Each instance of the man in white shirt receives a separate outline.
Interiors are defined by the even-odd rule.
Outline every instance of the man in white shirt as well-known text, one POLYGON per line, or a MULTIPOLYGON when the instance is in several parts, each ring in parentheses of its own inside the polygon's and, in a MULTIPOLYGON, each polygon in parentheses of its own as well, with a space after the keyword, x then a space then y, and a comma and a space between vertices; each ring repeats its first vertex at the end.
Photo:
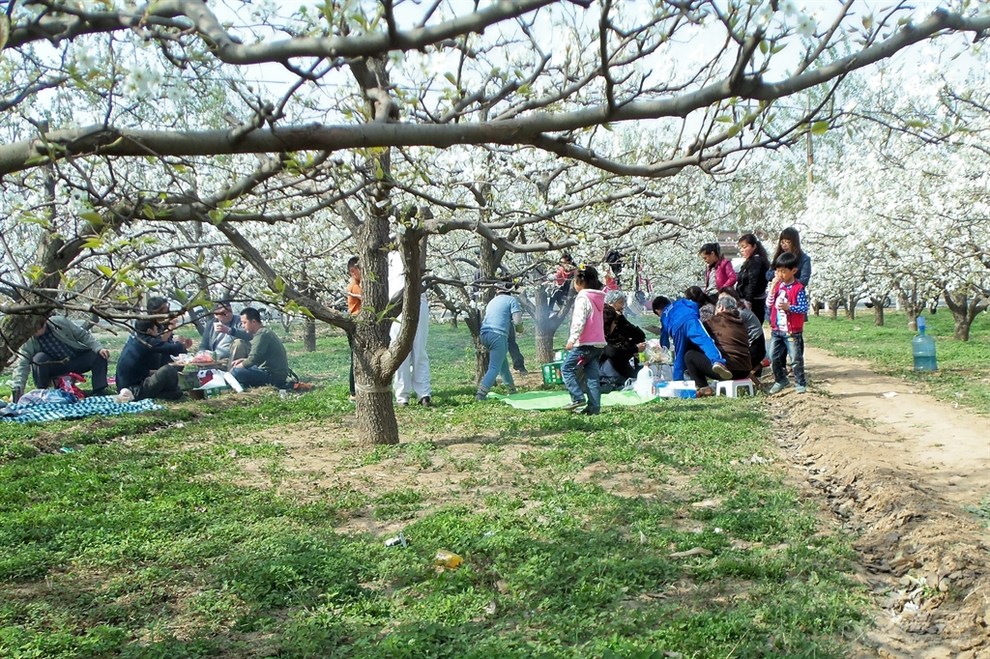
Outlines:
MULTIPOLYGON (((393 387, 397 403, 401 405, 408 405, 413 394, 418 397, 419 404, 428 407, 432 406, 432 394, 430 370, 427 344, 429 333, 429 303, 424 290, 420 303, 419 315, 416 332, 410 352, 394 376, 393 387)), ((390 299, 402 291, 408 281, 412 281, 414 285, 420 285, 418 272, 411 278, 406 276, 400 253, 393 251, 388 255, 388 281, 390 299)), ((390 334, 392 341, 396 340, 401 326, 402 316, 401 314, 391 326, 390 334)))

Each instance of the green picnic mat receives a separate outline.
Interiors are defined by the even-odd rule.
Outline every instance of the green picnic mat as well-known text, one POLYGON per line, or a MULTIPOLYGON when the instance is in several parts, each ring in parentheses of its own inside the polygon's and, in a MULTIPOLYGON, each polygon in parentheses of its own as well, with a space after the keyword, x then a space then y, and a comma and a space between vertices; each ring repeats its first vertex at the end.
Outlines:
MULTIPOLYGON (((532 391, 505 396, 495 393, 489 393, 490 398, 500 400, 518 409, 531 410, 546 410, 563 408, 571 402, 569 393, 565 391, 532 391)), ((602 406, 630 406, 642 404, 649 401, 642 398, 634 391, 615 391, 602 395, 602 406)))

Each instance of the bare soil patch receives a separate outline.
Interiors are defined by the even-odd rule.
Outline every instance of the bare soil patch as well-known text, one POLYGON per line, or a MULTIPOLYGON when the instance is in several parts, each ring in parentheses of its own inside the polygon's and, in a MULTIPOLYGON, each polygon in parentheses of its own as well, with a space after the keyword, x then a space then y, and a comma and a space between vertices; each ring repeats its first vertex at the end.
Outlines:
POLYGON ((860 576, 874 593, 877 625, 860 640, 858 656, 930 658, 943 657, 977 658, 990 657, 990 539, 985 522, 968 510, 990 495, 990 420, 918 393, 910 383, 872 373, 865 364, 810 349, 806 356, 812 386, 810 395, 783 394, 769 399, 777 422, 777 440, 809 496, 821 497, 824 509, 853 537, 861 568, 860 576))

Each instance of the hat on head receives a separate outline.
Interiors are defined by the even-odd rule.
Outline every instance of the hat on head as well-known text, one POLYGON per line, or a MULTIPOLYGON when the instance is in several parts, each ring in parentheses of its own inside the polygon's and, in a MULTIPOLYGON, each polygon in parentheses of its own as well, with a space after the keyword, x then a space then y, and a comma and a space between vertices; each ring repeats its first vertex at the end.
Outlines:
POLYGON ((606 294, 605 299, 605 304, 611 305, 616 301, 620 299, 626 299, 626 295, 623 291, 619 290, 611 290, 606 294))

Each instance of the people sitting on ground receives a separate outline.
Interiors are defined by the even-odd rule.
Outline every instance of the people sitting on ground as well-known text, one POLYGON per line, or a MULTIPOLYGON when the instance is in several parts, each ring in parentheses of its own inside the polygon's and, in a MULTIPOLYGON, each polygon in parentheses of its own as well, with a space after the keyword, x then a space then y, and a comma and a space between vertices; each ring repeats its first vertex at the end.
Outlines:
POLYGON ((489 392, 500 375, 509 394, 515 393, 516 389, 507 356, 510 327, 514 326, 517 332, 522 332, 522 309, 514 294, 514 287, 511 281, 502 281, 497 288, 495 297, 487 304, 480 330, 480 341, 489 352, 488 367, 476 392, 476 400, 486 400, 489 392))
POLYGON ((551 311, 556 307, 563 308, 571 289, 571 283, 576 271, 576 267, 570 254, 564 253, 560 259, 554 277, 554 281, 557 288, 549 300, 549 307, 551 311))
POLYGON ((232 361, 231 375, 244 387, 256 387, 270 385, 280 388, 285 387, 289 369, 285 349, 281 341, 273 331, 263 325, 260 312, 252 307, 246 307, 240 311, 240 322, 244 330, 252 336, 250 354, 245 358, 232 361))
POLYGON ((754 312, 746 308, 745 303, 739 299, 737 291, 732 286, 719 290, 718 297, 719 301, 725 298, 730 298, 735 302, 735 306, 747 330, 751 360, 753 371, 752 375, 758 378, 762 374, 763 362, 768 356, 765 337, 762 323, 754 312))
POLYGON ((54 378, 72 373, 83 374, 91 371, 92 394, 97 396, 106 394, 109 352, 92 333, 80 327, 66 317, 50 317, 41 321, 34 335, 17 351, 20 356, 11 377, 12 400, 16 402, 24 392, 28 373, 30 370, 36 388, 45 389, 52 386, 54 378))
POLYGON ((119 392, 130 389, 134 400, 156 398, 175 400, 181 397, 182 393, 179 386, 178 370, 170 364, 173 356, 187 352, 181 342, 165 341, 160 334, 160 322, 150 319, 142 319, 135 322, 135 330, 124 345, 117 363, 116 374, 116 384, 119 392))
POLYGON ((663 295, 654 301, 654 309, 659 304, 661 310, 661 345, 672 350, 674 357, 672 373, 674 380, 683 380, 685 373, 695 382, 698 397, 712 396, 714 392, 708 384, 708 378, 724 380, 731 379, 732 375, 725 363, 725 359, 702 324, 699 312, 700 305, 708 303, 707 295, 696 285, 685 290, 683 297, 671 302, 663 295))
POLYGON ((733 379, 749 379, 753 367, 750 350, 749 335, 746 327, 738 311, 736 302, 731 296, 726 296, 719 299, 717 303, 712 306, 711 316, 706 319, 705 314, 700 314, 704 324, 720 352, 725 358, 727 367, 731 373, 733 379))
POLYGON ((606 344, 601 360, 601 378, 617 379, 623 384, 627 379, 634 378, 638 369, 635 361, 637 354, 643 352, 646 346, 646 339, 644 331, 625 318, 626 294, 621 291, 611 291, 605 294, 605 304, 603 308, 604 328, 606 344))
POLYGON ((245 358, 250 352, 251 335, 241 327, 240 317, 233 313, 231 303, 225 300, 220 300, 212 311, 213 322, 207 323, 200 342, 199 349, 213 351, 218 361, 224 361, 228 362, 245 358), (235 346, 236 341, 242 342, 235 346))
POLYGON ((737 277, 730 260, 722 256, 720 246, 716 243, 706 243, 701 246, 699 254, 706 265, 704 284, 704 292, 712 293, 722 288, 732 286, 736 283, 737 277))

